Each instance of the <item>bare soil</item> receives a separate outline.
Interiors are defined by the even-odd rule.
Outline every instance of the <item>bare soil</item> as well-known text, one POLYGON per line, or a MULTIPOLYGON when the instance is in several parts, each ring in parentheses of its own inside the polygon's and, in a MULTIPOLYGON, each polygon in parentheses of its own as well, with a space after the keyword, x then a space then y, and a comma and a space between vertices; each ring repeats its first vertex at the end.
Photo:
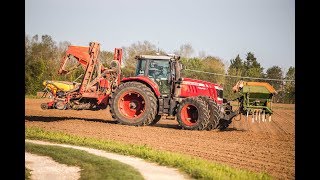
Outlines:
POLYGON ((43 128, 47 130, 61 131, 80 136, 112 140, 133 144, 146 145, 157 149, 191 155, 212 161, 226 164, 238 168, 246 169, 257 172, 266 172, 278 179, 295 179, 295 110, 290 105, 286 105, 286 108, 274 108, 274 113, 270 122, 256 122, 252 123, 250 116, 248 120, 243 116, 235 118, 228 128, 224 131, 212 130, 214 131, 198 131, 182 130, 178 125, 176 120, 161 119, 156 125, 152 126, 137 127, 131 126, 119 125, 111 117, 108 109, 95 111, 87 110, 56 110, 58 109, 42 110, 39 105, 49 99, 31 99, 25 98, 25 123, 26 127, 30 127, 34 126, 43 128))

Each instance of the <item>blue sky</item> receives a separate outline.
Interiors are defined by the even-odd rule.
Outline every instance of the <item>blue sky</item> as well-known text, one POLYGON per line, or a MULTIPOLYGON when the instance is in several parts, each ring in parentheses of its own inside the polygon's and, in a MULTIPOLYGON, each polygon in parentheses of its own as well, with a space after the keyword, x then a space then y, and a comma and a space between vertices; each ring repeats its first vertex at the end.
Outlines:
POLYGON ((199 51, 205 51, 207 55, 219 57, 229 66, 230 59, 235 58, 238 53, 243 60, 249 51, 254 53, 259 63, 266 69, 274 65, 278 66, 287 71, 290 66, 295 66, 295 0, 289 0, 111 0, 25 0, 25 31, 28 36, 49 34, 56 42, 69 41, 74 45, 87 46, 90 41, 96 41, 101 43, 101 49, 111 51, 116 47, 128 46, 139 41, 147 40, 169 53, 179 49, 180 45, 190 43, 196 52, 192 56, 198 56, 199 51))

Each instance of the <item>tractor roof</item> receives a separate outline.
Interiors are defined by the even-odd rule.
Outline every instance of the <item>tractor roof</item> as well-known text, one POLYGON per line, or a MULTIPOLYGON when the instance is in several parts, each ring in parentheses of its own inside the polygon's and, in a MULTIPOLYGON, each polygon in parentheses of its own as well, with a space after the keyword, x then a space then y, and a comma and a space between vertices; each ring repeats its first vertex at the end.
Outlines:
POLYGON ((160 56, 162 55, 140 55, 135 57, 137 58, 135 59, 150 59, 165 60, 179 60, 180 58, 180 56, 172 55, 162 56, 164 55, 160 56))

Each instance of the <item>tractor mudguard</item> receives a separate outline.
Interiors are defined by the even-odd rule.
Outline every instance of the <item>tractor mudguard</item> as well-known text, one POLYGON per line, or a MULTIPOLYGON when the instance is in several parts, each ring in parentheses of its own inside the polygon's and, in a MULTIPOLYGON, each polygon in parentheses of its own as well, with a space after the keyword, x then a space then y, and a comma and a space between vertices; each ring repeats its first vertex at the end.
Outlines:
POLYGON ((160 97, 161 93, 160 95, 159 86, 157 84, 147 77, 143 76, 136 76, 138 77, 133 77, 123 78, 121 81, 122 83, 130 81, 136 81, 141 82, 149 86, 156 95, 158 97, 160 97))

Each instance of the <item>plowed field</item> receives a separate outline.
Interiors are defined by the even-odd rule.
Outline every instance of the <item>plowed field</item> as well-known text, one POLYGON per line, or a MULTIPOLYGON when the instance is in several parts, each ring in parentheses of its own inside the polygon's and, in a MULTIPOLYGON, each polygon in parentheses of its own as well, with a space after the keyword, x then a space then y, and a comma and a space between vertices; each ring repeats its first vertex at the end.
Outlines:
POLYGON ((266 172, 278 179, 295 179, 295 114, 294 105, 284 105, 278 104, 274 106, 274 113, 271 122, 252 122, 250 116, 247 121, 243 115, 239 121, 237 116, 226 131, 196 131, 182 130, 178 125, 177 121, 163 119, 153 126, 137 127, 121 125, 117 124, 111 117, 108 109, 95 111, 85 110, 56 110, 58 109, 42 110, 39 105, 49 99, 31 99, 25 98, 25 123, 26 127, 34 126, 43 128, 47 130, 63 131, 74 135, 114 140, 134 144, 147 145, 152 147, 158 149, 192 155, 212 161, 226 164, 238 168, 242 168, 258 172, 266 172))

